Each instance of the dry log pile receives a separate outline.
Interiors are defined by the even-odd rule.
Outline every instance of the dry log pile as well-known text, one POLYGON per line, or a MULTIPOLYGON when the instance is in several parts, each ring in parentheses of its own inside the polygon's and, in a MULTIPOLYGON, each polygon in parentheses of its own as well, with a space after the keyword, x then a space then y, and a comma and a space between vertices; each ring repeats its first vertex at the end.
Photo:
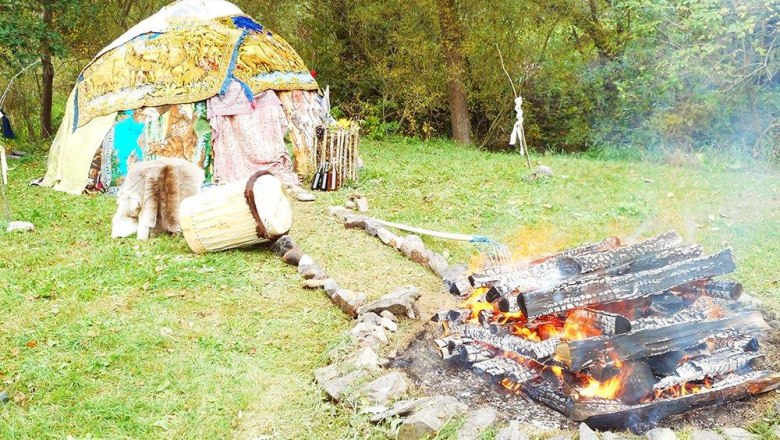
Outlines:
POLYGON ((461 309, 438 312, 432 319, 443 325, 444 336, 435 342, 444 359, 463 365, 514 392, 520 392, 578 421, 584 421, 593 427, 645 430, 667 416, 695 408, 765 392, 780 387, 780 374, 752 369, 754 363, 764 357, 758 350, 758 339, 767 326, 761 314, 738 301, 744 288, 737 282, 713 279, 733 272, 736 267, 730 248, 707 256, 700 245, 685 245, 678 234, 672 231, 626 247, 615 237, 538 259, 526 264, 487 268, 449 283, 450 292, 465 298, 461 309))

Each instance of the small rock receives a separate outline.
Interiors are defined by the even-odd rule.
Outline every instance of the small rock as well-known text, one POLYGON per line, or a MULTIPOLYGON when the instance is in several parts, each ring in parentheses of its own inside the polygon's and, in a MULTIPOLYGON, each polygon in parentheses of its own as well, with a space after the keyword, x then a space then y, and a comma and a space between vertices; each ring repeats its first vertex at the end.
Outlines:
POLYGON ((479 440, 483 432, 494 425, 497 419, 498 413, 493 407, 482 407, 470 412, 464 424, 460 429, 457 436, 458 440, 479 440))
POLYGON ((370 221, 366 221, 365 232, 370 236, 374 237, 378 236, 378 230, 379 226, 376 222, 370 221))
POLYGON ((332 217, 336 218, 341 221, 344 221, 346 217, 352 213, 345 208, 341 206, 331 206, 327 208, 327 214, 332 217))
POLYGON ((298 272, 302 275, 304 279, 309 280, 317 278, 323 279, 327 277, 322 275, 324 275, 324 271, 318 266, 315 264, 310 265, 298 265, 298 272))
POLYGON ((427 264, 428 266, 434 274, 441 278, 445 277, 449 268, 449 265, 442 255, 432 251, 429 251, 428 256, 428 260, 427 264))
POLYGON ((282 260, 287 264, 294 266, 298 266, 300 260, 303 255, 302 251, 296 247, 289 250, 283 255, 282 260))
POLYGON ((547 440, 573 440, 569 437, 564 435, 558 435, 550 438, 547 440))
POLYGON ((624 440, 626 439, 622 436, 618 434, 608 431, 606 431, 602 433, 602 439, 605 440, 624 440))
POLYGON ((396 323, 398 322, 398 320, 396 316, 394 314, 387 310, 383 310, 380 314, 381 317, 384 318, 388 319, 396 323))
POLYGON ((327 278, 321 281, 323 281, 323 288, 327 294, 328 296, 332 298, 335 293, 340 289, 336 281, 331 278, 327 278))
POLYGON ((369 205, 367 199, 364 197, 360 197, 356 199, 355 199, 354 203, 355 203, 359 212, 367 212, 369 209, 369 205))
POLYGON ((446 281, 450 282, 454 282, 460 278, 468 271, 468 267, 464 264, 449 266, 445 272, 442 278, 446 281))
POLYGON ((398 328, 397 324, 393 321, 389 319, 385 318, 381 318, 380 325, 392 333, 396 332, 398 328))
POLYGON ((443 426, 453 418, 462 415, 468 410, 468 406, 459 402, 454 398, 449 396, 436 396, 431 398, 423 407, 409 417, 400 425, 397 435, 397 440, 417 440, 434 436, 440 431, 443 426))
POLYGON ((18 221, 13 221, 9 223, 5 231, 9 233, 16 232, 28 232, 36 230, 34 226, 31 222, 18 221))
POLYGON ((387 229, 382 227, 378 227, 377 230, 377 235, 382 242, 387 245, 389 245, 394 238, 398 238, 397 236, 387 229))
POLYGON ((302 190, 295 193, 295 197, 298 201, 305 202, 311 202, 316 200, 316 197, 311 193, 304 190, 302 190))
POLYGON ((365 230, 367 223, 367 217, 355 215, 351 215, 346 217, 344 225, 346 229, 354 229, 365 230))
POLYGON ((748 431, 744 429, 740 428, 732 427, 734 428, 726 428, 722 429, 723 434, 727 440, 758 440, 759 436, 748 431))
POLYGON ((772 328, 776 330, 780 330, 780 320, 773 320, 769 322, 769 324, 772 328))
POLYGON ((672 192, 668 192, 666 195, 667 198, 674 198, 675 196, 676 195, 672 192))
POLYGON ((379 357, 373 349, 369 347, 364 347, 357 351, 354 356, 345 361, 345 363, 349 363, 359 369, 372 370, 378 370, 380 361, 379 357))
POLYGON ((597 435, 589 426, 582 422, 579 427, 579 440, 599 440, 597 435))
POLYGON ((536 174, 551 177, 554 175, 553 170, 549 166, 543 165, 539 165, 536 170, 536 174))
POLYGON ((723 440, 723 438, 716 432, 712 430, 694 430, 691 436, 691 440, 723 440))
POLYGON ((648 440, 677 440, 677 437, 671 429, 667 428, 656 428, 649 431, 645 434, 648 440))
POLYGON ((306 266, 313 265, 314 261, 312 257, 307 254, 303 254, 299 259, 298 267, 299 266, 306 266))
POLYGON ((368 373, 362 370, 356 370, 351 372, 350 372, 343 376, 328 380, 323 383, 317 382, 332 400, 339 402, 348 392, 350 392, 356 383, 366 377, 368 373))
POLYGON ((400 251, 404 243, 404 239, 403 238, 398 236, 395 236, 391 239, 390 244, 391 246, 400 251))
POLYGON ((302 283, 302 287, 309 289, 324 289, 327 283, 335 282, 332 278, 327 278, 323 279, 316 279, 306 280, 302 283))
POLYGON ((524 432, 519 421, 514 420, 510 422, 509 426, 500 430, 496 435, 495 440, 529 440, 529 436, 524 432))
POLYGON ((347 289, 339 289, 331 296, 331 300, 350 316, 355 317, 358 315, 358 309, 365 304, 367 297, 365 293, 352 291, 347 289))
POLYGON ((402 396, 407 392, 408 388, 407 380, 405 375, 397 371, 393 371, 370 382, 363 387, 360 393, 363 398, 370 403, 376 405, 383 405, 402 396))
POLYGON ((9 395, 8 395, 7 391, 3 390, 4 391, 0 391, 0 403, 7 403, 10 399, 9 395))
POLYGON ((352 339, 358 341, 371 336, 380 342, 384 343, 388 342, 387 334, 382 326, 372 324, 364 322, 358 324, 350 330, 350 335, 354 338, 352 339))
POLYGON ((352 201, 351 200, 347 200, 344 205, 344 207, 351 210, 355 210, 357 208, 356 204, 352 201))
POLYGON ((403 241, 400 250, 406 257, 420 264, 426 265, 429 259, 428 252, 419 236, 413 235, 408 235, 403 241))
POLYGON ((270 249, 274 254, 281 258, 290 250, 296 247, 296 246, 292 238, 288 235, 284 235, 276 240, 271 246, 270 249))
POLYGON ((399 401, 394 404, 392 408, 383 412, 374 414, 369 419, 371 423, 379 423, 392 417, 407 416, 411 414, 425 404, 430 399, 426 398, 421 398, 417 399, 412 399, 399 401))
POLYGON ((367 323, 376 326, 382 326, 382 321, 381 323, 382 318, 377 314, 372 312, 367 312, 369 313, 362 314, 357 318, 357 323, 367 323))
POLYGON ((395 315, 403 314, 410 318, 414 319, 419 316, 416 305, 416 302, 421 295, 416 286, 407 286, 395 290, 389 294, 384 296, 378 300, 359 308, 357 313, 361 314, 371 312, 380 313, 385 310, 389 311, 395 315))
POLYGON ((316 383, 321 386, 325 383, 332 380, 337 378, 341 375, 340 372, 339 365, 335 364, 331 364, 324 367, 315 370, 314 373, 316 383))
POLYGON ((780 425, 778 425, 774 427, 772 432, 775 436, 775 437, 780 439, 780 425))

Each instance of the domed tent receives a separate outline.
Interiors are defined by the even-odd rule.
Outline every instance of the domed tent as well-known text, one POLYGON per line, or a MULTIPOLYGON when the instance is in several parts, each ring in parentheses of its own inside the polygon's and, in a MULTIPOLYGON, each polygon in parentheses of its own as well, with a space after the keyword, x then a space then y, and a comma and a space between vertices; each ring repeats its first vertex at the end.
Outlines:
POLYGON ((164 157, 183 158, 204 168, 208 182, 227 183, 247 177, 261 168, 267 168, 290 186, 298 183, 284 139, 287 131, 294 148, 296 171, 302 174, 310 173, 309 153, 312 147, 315 128, 329 116, 315 80, 295 50, 283 39, 242 13, 238 7, 223 0, 179 0, 138 24, 101 51, 81 73, 67 102, 64 118, 50 149, 47 171, 42 184, 64 192, 80 194, 86 189, 113 191, 119 186, 132 163, 164 157))

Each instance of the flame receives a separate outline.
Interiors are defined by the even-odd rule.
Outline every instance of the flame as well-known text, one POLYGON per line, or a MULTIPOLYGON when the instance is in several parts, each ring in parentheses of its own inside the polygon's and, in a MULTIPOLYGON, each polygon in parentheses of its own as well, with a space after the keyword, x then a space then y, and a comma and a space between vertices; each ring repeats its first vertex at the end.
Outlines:
POLYGON ((570 341, 582 340, 591 337, 599 336, 603 333, 595 325, 595 320, 594 316, 579 310, 575 310, 568 315, 561 336, 562 339, 570 341))
POLYGON ((460 306, 463 308, 467 308, 471 310, 471 314, 468 321, 470 323, 479 323, 479 316, 482 311, 489 311, 492 315, 496 315, 498 312, 491 303, 484 301, 484 295, 486 294, 488 289, 484 288, 479 288, 474 290, 466 301, 460 306))
POLYGON ((603 382, 598 381, 590 377, 588 379, 588 385, 585 387, 578 390, 578 394, 583 397, 595 397, 607 399, 615 399, 618 395, 623 383, 624 374, 618 374, 618 375, 603 382))

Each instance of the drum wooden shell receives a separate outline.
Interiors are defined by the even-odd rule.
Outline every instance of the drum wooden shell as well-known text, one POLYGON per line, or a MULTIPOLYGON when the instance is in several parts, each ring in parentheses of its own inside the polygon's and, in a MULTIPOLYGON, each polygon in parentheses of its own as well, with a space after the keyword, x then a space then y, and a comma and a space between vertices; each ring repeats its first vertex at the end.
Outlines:
POLYGON ((191 250, 198 254, 221 251, 234 248, 249 246, 274 239, 287 233, 292 225, 292 213, 290 203, 279 180, 271 175, 266 175, 257 179, 254 185, 254 198, 258 213, 269 238, 258 237, 256 222, 247 203, 245 192, 249 178, 226 185, 212 188, 182 201, 180 208, 180 220, 183 234, 191 250))

